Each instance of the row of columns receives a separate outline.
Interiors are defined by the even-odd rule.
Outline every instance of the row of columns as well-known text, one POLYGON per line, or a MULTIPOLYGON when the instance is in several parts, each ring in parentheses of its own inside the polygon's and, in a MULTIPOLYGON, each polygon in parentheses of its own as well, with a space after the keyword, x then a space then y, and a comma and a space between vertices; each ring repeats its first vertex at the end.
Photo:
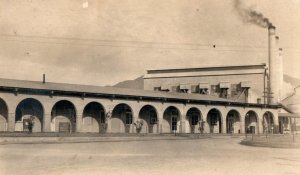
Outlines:
MULTIPOLYGON (((222 129, 221 133, 226 133, 226 117, 229 111, 233 109, 239 112, 240 116, 241 133, 245 133, 245 115, 250 109, 241 108, 241 110, 232 108, 227 108, 223 106, 218 106, 214 107, 213 105, 209 106, 188 105, 171 103, 150 102, 146 102, 122 100, 118 100, 114 101, 107 99, 99 102, 106 110, 106 112, 113 110, 116 105, 121 103, 128 104, 132 111, 132 118, 133 122, 139 119, 139 112, 145 104, 149 104, 156 109, 157 117, 157 127, 159 132, 162 132, 163 116, 165 111, 168 107, 173 106, 179 111, 180 123, 179 131, 182 133, 187 133, 186 122, 187 122, 186 117, 187 112, 190 108, 195 107, 200 111, 200 114, 203 118, 203 120, 206 120, 209 111, 214 108, 219 110, 222 117, 221 121, 222 129)), ((82 132, 83 122, 82 124, 83 119, 82 115, 85 107, 88 103, 93 101, 97 102, 97 100, 92 100, 90 99, 87 101, 73 97, 70 97, 70 103, 71 101, 76 109, 76 132, 82 132), (76 99, 75 103, 73 99, 76 99)), ((44 109, 44 113, 42 123, 42 132, 51 132, 51 110, 55 103, 59 101, 59 99, 48 102, 45 96, 41 103, 42 103, 44 109), (47 103, 43 102, 47 101, 47 103)), ((10 111, 14 111, 21 100, 17 103, 13 103, 13 101, 19 101, 12 98, 18 98, 12 95, 11 100, 8 104, 9 111, 7 121, 8 119, 8 131, 13 132, 15 129, 15 113, 10 111)), ((261 118, 264 114, 261 112, 257 112, 257 121, 258 125, 259 133, 262 133, 262 122, 261 118)), ((278 116, 274 114, 274 125, 278 125, 278 116)), ((258 111, 261 111, 261 108, 257 108, 258 111)), ((135 131, 131 127, 130 131, 135 131)), ((108 122, 108 128, 111 127, 108 122)), ((39 99, 40 95, 35 98, 39 99)), ((61 98, 60 100, 67 99, 65 98, 61 98)), ((208 128, 207 124, 205 128, 208 128)), ((255 109, 251 109, 255 111, 255 109)))

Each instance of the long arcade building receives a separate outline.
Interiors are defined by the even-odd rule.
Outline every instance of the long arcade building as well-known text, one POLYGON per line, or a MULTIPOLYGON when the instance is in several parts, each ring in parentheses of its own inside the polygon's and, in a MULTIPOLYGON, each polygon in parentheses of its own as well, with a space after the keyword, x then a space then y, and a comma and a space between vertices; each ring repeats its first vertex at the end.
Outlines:
POLYGON ((108 133, 168 133, 172 132, 187 133, 253 133, 272 133, 281 132, 282 128, 289 127, 289 121, 279 121, 279 115, 280 105, 276 105, 239 102, 232 100, 206 95, 155 91, 126 89, 110 87, 103 87, 42 82, 16 80, 0 79, 0 131, 8 132, 27 131, 29 120, 33 121, 33 132, 85 132, 108 133))

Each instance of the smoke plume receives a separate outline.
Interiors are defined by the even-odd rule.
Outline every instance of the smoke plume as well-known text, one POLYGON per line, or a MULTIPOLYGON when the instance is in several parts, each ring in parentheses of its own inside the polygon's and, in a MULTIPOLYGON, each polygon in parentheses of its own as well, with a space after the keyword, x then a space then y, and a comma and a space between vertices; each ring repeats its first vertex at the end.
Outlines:
POLYGON ((242 0, 235 0, 234 3, 234 7, 237 11, 243 22, 247 23, 251 23, 257 25, 261 27, 266 28, 273 26, 269 19, 264 17, 262 13, 256 11, 249 7, 247 7, 240 1, 242 0))

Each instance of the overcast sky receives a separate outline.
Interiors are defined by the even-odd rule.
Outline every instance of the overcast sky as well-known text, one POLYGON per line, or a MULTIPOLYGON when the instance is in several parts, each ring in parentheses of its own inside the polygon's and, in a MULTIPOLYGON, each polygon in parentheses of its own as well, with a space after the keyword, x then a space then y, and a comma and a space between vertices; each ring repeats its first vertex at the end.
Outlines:
MULTIPOLYGON (((137 78, 145 73, 147 69, 195 67, 228 65, 238 65, 267 63, 267 29, 256 25, 243 22, 234 6, 234 0, 121 0, 0 0, 0 77, 5 78, 29 80, 42 80, 42 74, 46 73, 47 81, 80 84, 103 85, 112 85, 120 81, 137 78)), ((284 73, 294 77, 300 77, 300 65, 298 60, 300 56, 300 0, 248 0, 243 2, 243 6, 262 12, 276 27, 276 31, 280 38, 280 44, 284 52, 284 73)))

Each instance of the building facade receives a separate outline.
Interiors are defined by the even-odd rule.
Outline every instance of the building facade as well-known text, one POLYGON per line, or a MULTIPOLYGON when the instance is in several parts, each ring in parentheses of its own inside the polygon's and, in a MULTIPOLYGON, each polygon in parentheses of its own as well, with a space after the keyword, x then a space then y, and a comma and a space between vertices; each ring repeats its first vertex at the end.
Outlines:
POLYGON ((181 93, 158 91, 125 89, 110 87, 102 87, 41 82, 0 79, 0 131, 5 132, 26 132, 32 127, 32 132, 72 132, 115 133, 171 133, 175 132, 182 133, 264 133, 278 133, 281 127, 289 127, 289 120, 285 121, 286 126, 280 126, 279 115, 280 105, 275 105, 256 103, 247 103, 209 95, 190 93, 181 93))
POLYGON ((144 87, 146 90, 165 91, 170 92, 203 94, 246 103, 259 103, 266 104, 265 94, 264 93, 267 85, 266 72, 266 67, 265 63, 260 65, 229 66, 215 67, 193 68, 177 69, 148 70, 146 75, 144 77, 144 87))

